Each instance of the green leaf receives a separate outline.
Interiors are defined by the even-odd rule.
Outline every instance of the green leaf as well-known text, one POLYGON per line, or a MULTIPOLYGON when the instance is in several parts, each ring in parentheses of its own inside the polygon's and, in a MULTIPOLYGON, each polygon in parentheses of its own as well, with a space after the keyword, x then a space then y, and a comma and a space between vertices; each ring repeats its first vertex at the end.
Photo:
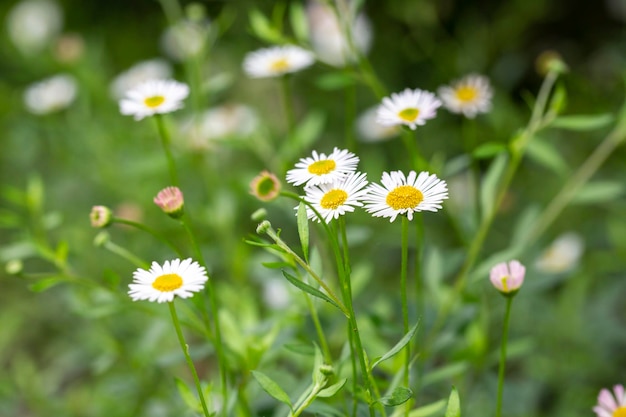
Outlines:
POLYGON ((392 357, 402 350, 411 340, 415 334, 419 325, 418 321, 404 336, 394 347, 377 360, 371 365, 371 370, 377 365, 382 362, 392 357))
POLYGON ((625 188, 624 183, 617 181, 596 181, 588 183, 579 190, 572 200, 572 204, 593 204, 613 201, 619 198, 624 194, 625 188))
POLYGON ((302 249, 304 259, 308 264, 309 260, 309 225, 305 203, 301 201, 298 207, 297 214, 297 222, 298 232, 302 249))
POLYGON ((561 113, 565 108, 567 104, 567 92, 565 88, 562 83, 557 83, 551 98, 549 106, 549 110, 551 113, 556 115, 561 113))
POLYGON ((410 399, 414 395, 411 389, 404 387, 396 387, 390 395, 384 396, 377 401, 386 406, 392 407, 400 405, 404 403, 410 399))
POLYGON ((280 386, 269 377, 265 374, 259 371, 254 371, 253 369, 252 373, 254 377, 264 390, 271 396, 281 402, 288 405, 293 411, 293 408, 289 397, 280 386))
POLYGON ((424 386, 450 378, 460 374, 466 372, 469 366, 467 362, 463 361, 463 362, 452 363, 452 364, 436 369, 436 370, 425 375, 422 381, 422 385, 424 386))
POLYGON ((250 26, 253 33, 255 35, 262 40, 275 44, 285 43, 285 40, 280 33, 273 27, 268 19, 257 9, 252 9, 249 13, 250 26))
POLYGON ((457 389, 453 386, 450 394, 446 411, 445 417, 461 417, 460 401, 457 389))
POLYGON ((294 265, 291 264, 287 262, 262 262, 261 264, 265 267, 269 269, 278 269, 287 268, 294 269, 294 265))
POLYGON ((175 381, 179 394, 183 400, 186 405, 192 410, 199 412, 202 410, 201 404, 199 400, 196 396, 190 389, 185 382, 180 379, 176 377, 175 381))
POLYGON ((494 142, 487 142, 479 146, 472 152, 472 156, 476 159, 486 159, 491 158, 507 150, 507 148, 505 144, 494 142))
POLYGON ((325 294, 319 290, 307 284, 293 276, 283 270, 283 274, 288 281, 298 288, 307 293, 311 295, 326 301, 336 307, 343 312, 342 308, 338 304, 325 294))
POLYGON ((67 258, 69 251, 69 246, 67 242, 68 241, 60 241, 57 246, 55 253, 55 254, 56 259, 62 264, 66 264, 67 258))
POLYGON ((541 140, 540 138, 536 138, 527 144, 526 153, 530 159, 561 176, 565 176, 569 172, 569 168, 562 155, 551 143, 545 140, 541 140))
POLYGON ((600 114, 598 115, 583 115, 563 116, 555 118, 550 125, 550 127, 576 131, 585 131, 598 129, 607 126, 614 121, 614 116, 611 114, 600 114))
POLYGON ((483 215, 483 219, 489 217, 494 209, 495 202, 498 191, 500 180, 503 174, 509 159, 507 154, 501 153, 493 160, 483 180, 481 187, 481 208, 483 215))
POLYGON ((438 401, 418 408, 410 411, 409 417, 427 417, 433 414, 437 413, 444 408, 447 400, 443 399, 438 401))
POLYGON ((317 78, 315 82, 317 87, 323 90, 330 91, 342 89, 348 86, 354 85, 357 81, 352 75, 346 72, 342 71, 341 72, 337 71, 324 74, 317 78))
POLYGON ((292 29, 296 38, 299 42, 304 44, 308 43, 308 38, 309 30, 307 17, 305 13, 304 8, 301 3, 297 2, 293 2, 290 4, 289 15, 290 21, 292 29))
POLYGON ((326 118, 323 112, 317 111, 311 111, 304 120, 299 123, 295 130, 293 137, 291 140, 285 142, 281 152, 282 159, 291 160, 302 153, 302 150, 308 148, 321 134, 325 124, 326 118))
POLYGON ((331 397, 337 393, 345 384, 348 378, 344 378, 334 384, 319 391, 316 397, 326 398, 331 397))
POLYGON ((66 281, 65 277, 53 276, 54 277, 45 278, 40 280, 33 284, 29 285, 29 289, 34 292, 42 292, 51 288, 57 285, 66 281))

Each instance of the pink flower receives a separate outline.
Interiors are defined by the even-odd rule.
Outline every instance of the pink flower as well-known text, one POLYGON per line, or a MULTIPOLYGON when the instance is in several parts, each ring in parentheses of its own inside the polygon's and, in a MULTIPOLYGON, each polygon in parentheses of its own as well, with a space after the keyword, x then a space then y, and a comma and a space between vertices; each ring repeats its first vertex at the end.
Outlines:
POLYGON ((176 218, 181 217, 183 213, 184 201, 183 195, 181 191, 178 187, 167 187, 159 192, 153 201, 157 205, 167 214, 171 217, 176 218))
POLYGON ((495 288, 505 295, 514 295, 519 289, 524 282, 525 272, 525 268, 518 260, 511 260, 513 261, 500 263, 491 268, 490 275, 490 279, 495 288))
POLYGON ((613 396, 608 389, 602 389, 598 396, 598 403, 592 410, 600 417, 626 417, 626 394, 623 385, 615 385, 613 388, 613 396))

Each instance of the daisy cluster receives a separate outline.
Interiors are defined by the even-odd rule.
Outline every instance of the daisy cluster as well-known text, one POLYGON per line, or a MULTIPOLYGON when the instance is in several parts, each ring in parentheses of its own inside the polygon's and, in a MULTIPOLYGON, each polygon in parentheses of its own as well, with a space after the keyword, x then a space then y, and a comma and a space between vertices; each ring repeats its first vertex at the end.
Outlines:
POLYGON ((334 148, 333 152, 328 155, 314 151, 311 157, 302 158, 293 168, 287 172, 286 181, 296 186, 304 185, 304 201, 310 204, 307 208, 307 217, 318 221, 322 219, 327 223, 349 212, 353 212, 356 207, 362 207, 375 217, 387 217, 392 222, 399 215, 405 215, 411 221, 414 212, 427 211, 437 212, 443 200, 449 198, 446 182, 427 172, 417 173, 411 170, 407 176, 402 171, 384 172, 380 184, 368 183, 366 175, 356 170, 360 158, 351 152, 334 148))

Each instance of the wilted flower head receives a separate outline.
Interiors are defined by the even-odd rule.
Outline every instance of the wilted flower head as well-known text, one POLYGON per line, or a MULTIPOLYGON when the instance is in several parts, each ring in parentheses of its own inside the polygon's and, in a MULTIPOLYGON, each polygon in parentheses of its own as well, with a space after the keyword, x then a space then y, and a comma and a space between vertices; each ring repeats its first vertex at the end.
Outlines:
POLYGON ((108 226, 112 223, 113 217, 112 211, 108 207, 99 205, 97 206, 93 206, 90 215, 91 226, 95 228, 104 228, 108 226))
POLYGON ((208 278, 206 273, 206 269, 190 258, 182 260, 178 259, 167 261, 161 266, 156 262, 152 263, 150 270, 138 269, 133 273, 133 283, 129 284, 129 294, 133 301, 142 300, 155 301, 159 303, 173 301, 175 296, 186 298, 193 296, 193 294, 202 290, 208 278))
POLYGON ((281 188, 281 184, 278 178, 274 174, 264 170, 251 181, 250 186, 250 193, 260 200, 265 202, 273 200, 279 195, 281 188))
POLYGON ((262 49, 248 53, 244 58, 243 67, 248 76, 252 78, 257 78, 276 77, 282 75, 299 71, 312 65, 315 60, 313 53, 297 46, 293 45, 286 45, 262 49))
POLYGON ((598 403, 593 409, 597 416, 598 417, 622 417, 626 416, 626 393, 622 384, 613 386, 613 394, 607 389, 602 389, 598 396, 598 403))
POLYGON ((491 103, 493 92, 488 78, 484 76, 476 74, 470 74, 460 79, 455 81, 449 86, 443 86, 438 89, 438 94, 442 101, 444 106, 452 113, 462 114, 468 118, 473 118, 480 113, 487 113, 491 108, 491 103))
MULTIPOLYGON (((312 1, 307 5, 306 10, 309 26, 311 46, 320 60, 334 66, 343 66, 356 59, 356 51, 352 50, 347 40, 342 26, 333 10, 327 5, 316 1, 312 1)), ((372 37, 371 25, 364 13, 359 13, 353 20, 351 11, 347 10, 342 14, 341 19, 352 20, 346 25, 350 28, 353 45, 360 53, 366 53, 370 48, 372 37)))
POLYGON ((517 292, 524 282, 525 272, 525 268, 518 260, 511 260, 513 261, 500 263, 491 268, 490 273, 490 279, 494 287, 504 295, 511 296, 517 293, 517 292))
POLYGON ((29 55, 38 53, 45 47, 50 44, 61 31, 63 23, 63 16, 62 11, 56 2, 48 0, 25 0, 16 4, 10 11, 7 16, 7 27, 9 35, 12 41, 21 52, 29 55))
POLYGON ((537 269, 543 272, 556 274, 566 272, 570 270, 576 266, 584 249, 584 243, 581 237, 575 233, 569 232, 560 236, 546 249, 542 253, 535 265, 537 269))
POLYGON ((25 91, 23 97, 25 106, 29 112, 39 115, 47 114, 64 109, 70 105, 75 99, 77 91, 77 85, 74 77, 67 74, 60 74, 40 81, 29 86, 25 91))
POLYGON ((144 82, 151 80, 155 80, 168 79, 172 73, 172 67, 168 62, 159 58, 139 62, 117 76, 113 81, 110 86, 111 95, 118 100, 124 97, 127 92, 135 88, 144 82))
POLYGON ((392 93, 390 97, 385 97, 378 109, 377 114, 377 121, 386 126, 405 125, 415 130, 418 125, 424 125, 428 119, 433 119, 436 115, 436 110, 440 107, 442 103, 433 93, 418 89, 412 90, 408 88, 399 93, 392 93))
POLYGON ((184 201, 183 194, 179 188, 171 186, 160 191, 154 199, 154 203, 162 209, 164 213, 168 214, 171 218, 179 218, 182 216, 184 207, 184 201))
POLYGON ((189 94, 189 88, 186 84, 171 80, 150 80, 142 83, 133 89, 127 92, 126 97, 119 102, 120 112, 124 115, 133 115, 136 121, 148 116, 159 114, 170 113, 183 107, 183 101, 189 94))

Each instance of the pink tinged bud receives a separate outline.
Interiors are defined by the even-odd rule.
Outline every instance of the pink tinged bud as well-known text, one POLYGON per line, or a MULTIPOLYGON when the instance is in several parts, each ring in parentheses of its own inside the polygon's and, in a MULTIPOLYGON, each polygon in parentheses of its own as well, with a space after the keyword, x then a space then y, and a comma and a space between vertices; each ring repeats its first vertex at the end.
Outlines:
POLYGON ((112 223, 113 217, 112 211, 108 207, 102 206, 93 206, 90 215, 90 219, 92 227, 97 228, 104 228, 108 226, 112 223))
POLYGON ((167 187, 159 192, 153 201, 158 206, 168 215, 173 218, 179 218, 183 215, 184 201, 183 195, 178 187, 167 187))
POLYGON ((281 183, 275 175, 265 170, 264 170, 251 181, 250 186, 250 193, 260 200, 265 202, 270 201, 278 197, 281 189, 281 183))
POLYGON ((490 280, 495 288, 505 295, 514 295, 523 284, 525 275, 525 268, 518 260, 511 260, 513 261, 500 263, 493 267, 490 272, 490 280))

